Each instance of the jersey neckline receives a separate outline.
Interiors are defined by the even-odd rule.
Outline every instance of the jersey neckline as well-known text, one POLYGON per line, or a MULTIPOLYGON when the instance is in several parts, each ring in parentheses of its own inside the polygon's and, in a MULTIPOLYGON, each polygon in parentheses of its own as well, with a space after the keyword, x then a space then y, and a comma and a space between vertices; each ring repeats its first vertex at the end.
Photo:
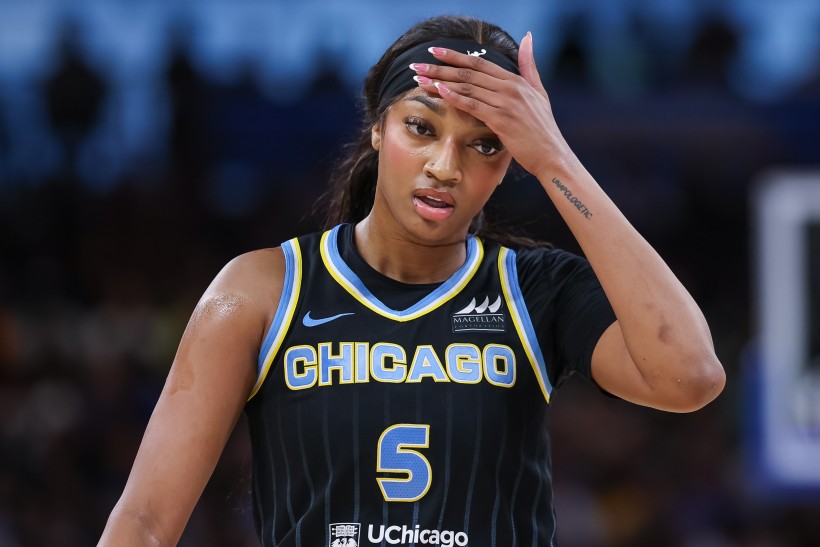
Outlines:
POLYGON ((323 233, 321 238, 320 251, 323 263, 330 274, 351 296, 368 308, 382 316, 401 322, 413 320, 434 310, 457 295, 476 273, 483 258, 484 251, 481 240, 471 235, 466 239, 467 253, 465 263, 447 279, 410 307, 399 310, 389 307, 376 297, 343 259, 339 250, 340 229, 343 225, 338 225, 323 233))

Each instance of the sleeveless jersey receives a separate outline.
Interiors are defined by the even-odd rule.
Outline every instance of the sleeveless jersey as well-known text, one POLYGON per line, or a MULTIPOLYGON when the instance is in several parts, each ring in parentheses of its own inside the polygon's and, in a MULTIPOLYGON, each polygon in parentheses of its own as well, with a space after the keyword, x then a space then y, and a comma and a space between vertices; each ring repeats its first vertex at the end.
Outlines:
MULTIPOLYGON (((523 295, 515 251, 471 237, 466 241, 467 260, 452 276, 401 310, 390 307, 369 289, 377 272, 355 271, 343 258, 352 242, 352 225, 342 225, 326 232, 293 239, 281 245, 287 262, 282 296, 259 356, 259 377, 246 407, 253 450, 253 495, 255 520, 263 546, 346 547, 379 545, 494 546, 548 547, 556 544, 547 414, 552 385, 567 373, 547 363, 542 346, 558 346, 539 325, 534 325, 523 295)), ((590 336, 593 342, 614 317, 606 303, 590 336)), ((542 306, 555 312, 555 298, 547 298, 542 306)))

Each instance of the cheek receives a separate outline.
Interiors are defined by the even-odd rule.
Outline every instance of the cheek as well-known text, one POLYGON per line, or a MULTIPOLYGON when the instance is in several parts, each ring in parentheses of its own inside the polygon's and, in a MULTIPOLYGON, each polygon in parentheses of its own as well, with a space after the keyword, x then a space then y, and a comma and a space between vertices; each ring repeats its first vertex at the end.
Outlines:
POLYGON ((421 151, 415 149, 404 139, 404 135, 392 128, 385 136, 381 143, 380 150, 380 172, 393 176, 400 173, 412 173, 415 168, 423 161, 423 155, 421 151))
POLYGON ((476 188, 479 193, 489 196, 496 188, 506 174, 510 162, 501 162, 501 164, 482 164, 477 162, 470 171, 470 180, 476 181, 476 188))

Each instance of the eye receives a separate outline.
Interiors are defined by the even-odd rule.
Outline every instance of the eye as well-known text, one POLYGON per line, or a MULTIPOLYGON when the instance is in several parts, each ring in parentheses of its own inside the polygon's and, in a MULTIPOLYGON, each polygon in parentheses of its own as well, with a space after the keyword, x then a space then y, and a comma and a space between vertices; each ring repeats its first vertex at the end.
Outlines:
POLYGON ((503 145, 499 139, 481 139, 473 143, 472 147, 477 150, 481 154, 487 156, 493 156, 504 149, 503 145))
POLYGON ((432 127, 422 119, 417 117, 406 117, 404 122, 409 131, 415 135, 424 136, 432 136, 434 133, 432 127))

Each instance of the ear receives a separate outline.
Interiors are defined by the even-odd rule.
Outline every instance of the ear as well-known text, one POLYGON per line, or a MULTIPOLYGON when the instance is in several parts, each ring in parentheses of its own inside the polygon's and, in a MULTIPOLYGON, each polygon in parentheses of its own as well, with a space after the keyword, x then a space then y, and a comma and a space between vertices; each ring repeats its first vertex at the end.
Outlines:
POLYGON ((374 150, 378 151, 380 150, 381 136, 381 124, 377 123, 372 127, 371 132, 371 144, 374 150))

